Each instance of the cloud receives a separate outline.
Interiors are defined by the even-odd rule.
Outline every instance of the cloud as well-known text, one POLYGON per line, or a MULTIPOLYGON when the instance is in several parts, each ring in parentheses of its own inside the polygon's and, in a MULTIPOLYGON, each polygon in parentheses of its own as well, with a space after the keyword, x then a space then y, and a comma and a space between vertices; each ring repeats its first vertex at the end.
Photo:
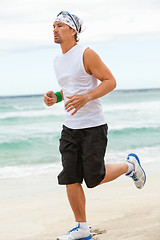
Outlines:
POLYGON ((62 10, 67 10, 74 13, 83 18, 87 27, 85 32, 81 37, 82 41, 101 41, 114 39, 119 36, 136 35, 142 34, 146 36, 155 35, 159 36, 160 32, 160 2, 157 0, 103 0, 93 0, 87 1, 83 0, 79 1, 71 0, 66 1, 64 0, 59 1, 55 0, 54 1, 48 0, 14 0, 16 1, 6 0, 1 3, 0 14, 0 21, 1 35, 0 39, 1 43, 1 48, 5 49, 9 49, 26 46, 26 44, 41 45, 51 45, 53 41, 52 24, 56 14, 62 10))

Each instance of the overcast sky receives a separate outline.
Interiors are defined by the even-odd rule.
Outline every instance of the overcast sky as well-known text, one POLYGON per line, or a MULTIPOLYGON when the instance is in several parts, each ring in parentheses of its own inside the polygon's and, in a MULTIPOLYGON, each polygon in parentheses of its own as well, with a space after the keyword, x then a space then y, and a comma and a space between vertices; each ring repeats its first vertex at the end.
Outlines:
MULTIPOLYGON (((11 62, 18 61, 17 54, 21 54, 22 62, 25 57, 26 52, 31 55, 33 51, 33 58, 35 55, 34 50, 41 49, 46 49, 50 47, 54 47, 52 27, 55 16, 62 10, 66 10, 77 15, 83 19, 86 30, 81 34, 80 38, 82 43, 87 42, 104 42, 108 43, 122 41, 126 42, 131 40, 138 41, 150 42, 150 44, 157 45, 156 47, 159 47, 158 42, 160 39, 160 0, 89 0, 91 1, 83 0, 79 1, 71 0, 66 1, 64 0, 7 0, 4 1, 0 0, 0 51, 1 55, 0 59, 3 63, 1 68, 0 84, 0 95, 8 94, 12 94, 12 91, 7 91, 7 88, 5 84, 10 84, 9 79, 12 75, 6 74, 7 69, 11 67, 11 62)), ((19 84, 21 80, 20 76, 13 73, 11 78, 14 79, 14 86, 19 84)), ((28 68, 36 77, 38 80, 38 75, 33 70, 28 68)), ((154 62, 159 61, 158 54, 155 57, 154 62)), ((27 91, 22 91, 24 94, 29 92, 29 86, 27 91)), ((40 58, 41 54, 39 52, 36 57, 40 58)), ((21 66, 21 71, 23 74, 23 66, 21 66)), ((160 85, 155 84, 155 87, 160 87, 160 85)), ((16 90, 13 94, 19 94, 16 90)), ((38 84, 35 79, 34 85, 38 84)), ((154 56, 151 56, 153 65, 153 60, 154 56)), ((34 91, 30 90, 32 94, 34 91)), ((15 69, 18 64, 13 68, 15 69)), ((37 71, 38 68, 34 70, 37 71)))

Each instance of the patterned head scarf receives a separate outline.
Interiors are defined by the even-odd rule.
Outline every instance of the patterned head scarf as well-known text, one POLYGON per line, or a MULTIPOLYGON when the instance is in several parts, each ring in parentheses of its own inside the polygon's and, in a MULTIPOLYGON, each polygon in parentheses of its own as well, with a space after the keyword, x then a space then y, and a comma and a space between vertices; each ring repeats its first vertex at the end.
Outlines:
POLYGON ((71 14, 70 13, 66 11, 63 11, 59 13, 56 18, 54 22, 58 21, 62 22, 66 24, 70 27, 76 30, 78 35, 79 34, 82 32, 82 27, 83 21, 75 15, 71 14))

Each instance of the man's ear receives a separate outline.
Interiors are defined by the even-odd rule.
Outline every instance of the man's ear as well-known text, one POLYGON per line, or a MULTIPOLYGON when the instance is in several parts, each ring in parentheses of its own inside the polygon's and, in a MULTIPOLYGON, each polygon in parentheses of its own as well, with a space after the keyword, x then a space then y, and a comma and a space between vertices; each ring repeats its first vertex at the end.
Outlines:
POLYGON ((78 32, 74 29, 71 29, 72 30, 72 34, 73 36, 78 32))

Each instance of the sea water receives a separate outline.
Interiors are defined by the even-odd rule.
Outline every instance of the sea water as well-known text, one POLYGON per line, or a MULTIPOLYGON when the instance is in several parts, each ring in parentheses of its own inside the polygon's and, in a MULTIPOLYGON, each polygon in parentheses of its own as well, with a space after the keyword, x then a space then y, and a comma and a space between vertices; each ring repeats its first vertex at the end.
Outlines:
MULTIPOLYGON (((61 169, 61 157, 59 151, 59 140, 61 131, 65 116, 63 102, 50 107, 46 106, 41 95, 33 96, 1 97, 0 100, 0 181, 6 179, 20 179, 29 176, 44 176, 57 174, 61 169)), ((116 162, 123 161, 130 152, 134 152, 139 155, 144 163, 160 162, 159 154, 160 150, 160 89, 149 89, 145 90, 135 90, 115 91, 101 98, 102 107, 105 115, 108 126, 108 145, 105 158, 105 162, 116 162)))

